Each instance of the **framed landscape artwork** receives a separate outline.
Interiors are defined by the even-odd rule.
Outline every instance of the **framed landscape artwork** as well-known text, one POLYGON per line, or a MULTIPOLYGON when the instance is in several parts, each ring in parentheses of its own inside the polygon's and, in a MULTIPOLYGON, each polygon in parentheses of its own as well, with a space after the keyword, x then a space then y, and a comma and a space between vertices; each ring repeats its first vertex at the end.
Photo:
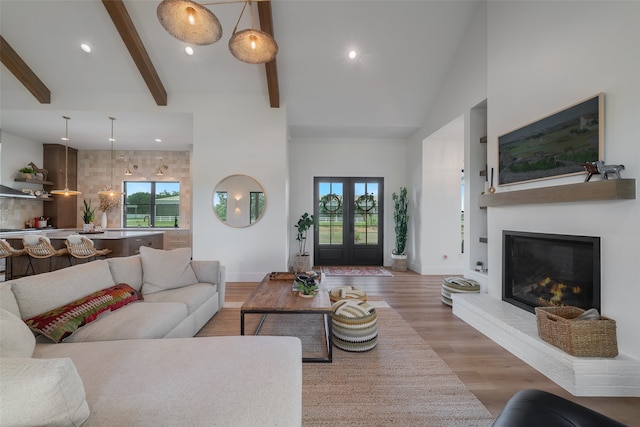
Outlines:
POLYGON ((499 186, 576 174, 585 172, 584 163, 603 160, 604 130, 604 94, 601 93, 591 98, 580 102, 525 126, 498 137, 499 165, 499 186))

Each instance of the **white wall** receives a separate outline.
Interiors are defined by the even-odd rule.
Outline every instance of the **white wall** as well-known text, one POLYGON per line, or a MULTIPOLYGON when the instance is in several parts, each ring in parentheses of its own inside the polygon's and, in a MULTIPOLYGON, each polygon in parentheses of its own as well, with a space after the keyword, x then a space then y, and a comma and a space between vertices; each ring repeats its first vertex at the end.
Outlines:
MULTIPOLYGON (((409 139, 408 153, 409 195, 414 198, 419 206, 432 202, 426 195, 423 186, 423 175, 427 174, 421 160, 429 154, 423 146, 423 141, 453 120, 464 114, 464 123, 470 123, 471 110, 486 99, 487 60, 486 55, 486 4, 478 1, 476 10, 454 60, 436 100, 433 104, 422 128, 409 139)), ((412 242, 411 251, 417 255, 417 260, 424 260, 434 242, 429 238, 424 239, 420 236, 429 236, 434 232, 428 219, 421 213, 410 211, 410 227, 416 230, 416 241, 412 242)), ((440 252, 431 258, 432 264, 423 266, 410 257, 409 261, 412 269, 425 272, 452 271, 458 273, 471 272, 464 267, 469 265, 469 253, 465 250, 461 267, 457 265, 458 260, 449 256, 448 261, 453 267, 449 269, 440 252), (447 270, 442 269, 444 263, 447 270), (452 261, 456 261, 455 267, 452 261)), ((471 135, 466 125, 464 131, 465 148, 471 139, 482 135, 471 135)), ((465 170, 470 170, 468 159, 465 158, 465 170)), ((469 207, 465 205, 465 212, 470 212, 469 207)), ((472 202, 477 199, 472 197, 472 202)))
POLYGON ((463 258, 461 250, 462 237, 461 232, 461 171, 464 167, 464 114, 448 123, 423 141, 422 162, 421 202, 417 211, 423 224, 420 233, 421 249, 420 258, 415 258, 412 263, 421 274, 461 274, 463 270, 463 258))
MULTIPOLYGON (((490 165, 497 169, 497 136, 601 92, 605 92, 605 160, 609 163, 624 163, 626 167, 622 177, 637 177, 640 173, 640 84, 640 53, 637 46, 640 35, 640 2, 537 2, 496 2, 488 4, 488 144, 490 165)), ((637 312, 640 301, 640 288, 634 279, 640 259, 637 248, 640 235, 640 201, 566 203, 490 208, 488 213, 489 243, 489 294, 501 298, 501 232, 505 229, 552 233, 600 236, 602 245, 602 312, 617 321, 618 345, 620 352, 640 359, 637 312)), ((498 192, 584 181, 583 175, 498 188, 498 192)))
POLYGON ((286 184, 287 177, 286 108, 271 109, 263 98, 233 97, 213 101, 204 97, 193 96, 172 101, 173 108, 194 111, 194 134, 192 158, 193 205, 192 222, 194 259, 218 259, 226 266, 227 281, 259 281, 269 271, 286 271, 288 258, 286 184), (228 175, 243 174, 253 177, 264 188, 266 200, 265 212, 259 221, 250 227, 242 228, 229 227, 217 219, 213 210, 213 192, 217 183, 228 175))
MULTIPOLYGON (((294 138, 289 145, 290 157, 290 215, 294 224, 303 212, 313 213, 314 177, 318 176, 329 177, 384 177, 384 208, 385 212, 384 227, 384 265, 391 265, 391 253, 395 240, 391 194, 399 191, 400 186, 407 186, 407 144, 406 140, 346 139, 332 139, 294 138)), ((295 235, 291 233, 289 242, 290 248, 289 257, 296 253, 295 235)), ((313 237, 310 232, 307 244, 308 253, 313 257, 313 237)), ((409 242, 413 233, 409 227, 409 242)))

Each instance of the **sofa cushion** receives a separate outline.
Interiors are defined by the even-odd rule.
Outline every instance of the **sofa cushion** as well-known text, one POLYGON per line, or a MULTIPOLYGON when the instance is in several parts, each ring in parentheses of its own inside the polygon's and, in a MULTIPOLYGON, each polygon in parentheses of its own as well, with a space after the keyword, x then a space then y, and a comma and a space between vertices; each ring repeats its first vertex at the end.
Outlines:
POLYGON ((91 412, 88 424, 94 426, 300 426, 302 418, 302 346, 299 338, 267 336, 232 336, 222 337, 179 338, 155 340, 126 340, 90 343, 52 344, 38 344, 33 357, 71 357, 83 379, 91 412))
POLYGON ((172 289, 151 294, 147 294, 145 298, 146 302, 180 302, 185 304, 189 315, 199 308, 203 303, 214 295, 215 295, 217 286, 207 283, 200 283, 187 286, 177 289, 172 289))
POLYGON ((142 281, 143 277, 142 272, 142 263, 139 255, 133 255, 135 256, 123 257, 115 257, 107 259, 108 264, 115 283, 127 283, 136 290, 140 291, 142 287, 142 281))
POLYGON ((11 289, 15 296, 19 307, 21 318, 27 319, 74 301, 89 294, 115 285, 108 264, 105 260, 98 260, 65 268, 48 273, 29 276, 17 279, 11 281, 11 289))
POLYGON ((185 304, 176 302, 165 302, 151 303, 143 301, 139 301, 128 305, 79 329, 73 334, 64 340, 65 343, 74 342, 104 341, 149 338, 163 338, 187 317, 187 308, 185 304))
POLYGON ((4 309, 0 309, 0 357, 31 357, 35 347, 35 338, 33 334, 26 325, 24 321, 15 315, 4 309))
POLYGON ((4 358, 0 364, 0 402, 2 402, 2 425, 23 426, 79 426, 91 415, 85 396, 85 390, 81 379, 75 366, 70 358, 39 359, 29 358, 4 358))
POLYGON ((142 298, 141 294, 126 284, 120 284, 96 292, 57 308, 25 320, 28 327, 35 332, 42 334, 56 343, 60 342, 81 327, 96 320, 107 312, 112 312, 142 298))
POLYGON ((140 246, 140 254, 143 270, 143 283, 142 290, 143 294, 149 294, 169 289, 172 289, 198 283, 198 280, 191 266, 191 248, 180 248, 168 251, 160 250, 151 248, 144 246, 140 246))
POLYGON ((0 282, 0 308, 8 311, 16 316, 20 317, 20 313, 17 302, 13 293, 11 290, 11 284, 6 282, 0 282))

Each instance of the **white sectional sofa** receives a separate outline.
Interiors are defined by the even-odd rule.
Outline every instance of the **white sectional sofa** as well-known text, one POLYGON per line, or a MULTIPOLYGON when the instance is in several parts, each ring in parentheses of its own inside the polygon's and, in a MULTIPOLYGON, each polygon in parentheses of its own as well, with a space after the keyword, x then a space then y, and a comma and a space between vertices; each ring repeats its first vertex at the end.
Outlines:
POLYGON ((302 388, 301 342, 296 337, 224 337, 192 338, 223 305, 225 290, 224 267, 216 261, 191 261, 189 249, 162 251, 143 247, 137 256, 96 261, 0 284, 0 425, 171 426, 253 426, 295 426, 301 424, 302 388), (67 321, 67 316, 77 317, 78 310, 84 317, 82 322, 67 321), (87 307, 100 311, 97 315, 86 316, 87 307))

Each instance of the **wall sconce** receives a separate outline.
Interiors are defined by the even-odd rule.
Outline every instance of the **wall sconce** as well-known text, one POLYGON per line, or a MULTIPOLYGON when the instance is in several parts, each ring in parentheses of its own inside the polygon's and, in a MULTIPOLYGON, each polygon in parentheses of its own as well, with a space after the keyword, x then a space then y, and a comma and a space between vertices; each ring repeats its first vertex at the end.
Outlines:
POLYGON ((163 168, 164 170, 168 170, 168 167, 163 161, 161 157, 159 160, 159 165, 156 171, 156 175, 159 176, 163 176, 164 174, 163 168))
POLYGON ((239 206, 239 202, 241 198, 240 197, 236 197, 235 200, 235 210, 238 211, 240 210, 239 206))
POLYGON ((132 169, 137 170, 138 169, 138 165, 134 163, 133 162, 130 158, 126 158, 124 155, 120 155, 120 160, 124 162, 126 165, 124 172, 125 177, 126 176, 132 176, 133 174, 132 169))

